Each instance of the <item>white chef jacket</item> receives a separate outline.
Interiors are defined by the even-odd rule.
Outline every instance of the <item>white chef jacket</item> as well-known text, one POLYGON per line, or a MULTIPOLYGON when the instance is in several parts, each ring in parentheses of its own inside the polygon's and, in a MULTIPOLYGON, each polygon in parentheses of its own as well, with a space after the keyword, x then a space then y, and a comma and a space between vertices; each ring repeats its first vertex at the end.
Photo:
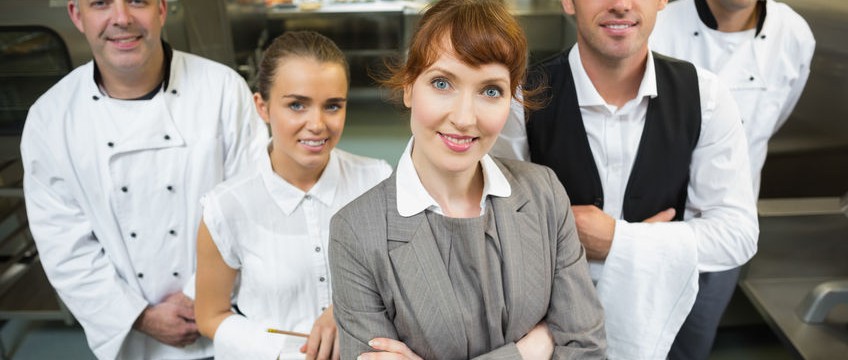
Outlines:
POLYGON ((349 202, 388 177, 392 170, 386 161, 362 157, 334 148, 327 165, 320 178, 310 190, 305 192, 287 182, 273 171, 267 154, 254 172, 224 182, 203 198, 203 219, 225 263, 240 272, 237 294, 237 307, 244 315, 231 315, 220 324, 214 336, 215 358, 219 360, 234 359, 275 359, 284 350, 286 337, 267 333, 268 327, 309 334, 315 321, 331 303, 332 299, 327 251, 330 221, 333 214, 349 202))
POLYGON ((809 75, 811 59, 815 48, 815 40, 807 23, 787 5, 770 0, 766 0, 766 17, 759 34, 752 30, 735 33, 726 33, 710 28, 701 21, 693 0, 683 0, 670 3, 658 16, 656 26, 650 39, 651 47, 657 52, 689 61, 698 66, 714 72, 729 87, 739 107, 748 141, 754 195, 758 195, 760 186, 760 173, 766 159, 768 139, 785 123, 799 99, 809 75))
MULTIPOLYGON (((642 135, 649 99, 657 96, 653 55, 649 52, 646 70, 636 97, 619 108, 606 103, 597 91, 586 73, 575 44, 569 55, 580 110, 605 197, 603 211, 617 219, 611 250, 604 262, 590 261, 590 270, 605 312, 609 359, 664 359, 697 294, 699 272, 727 270, 743 264, 756 253, 758 230, 754 198, 750 187, 739 184, 749 184, 748 164, 745 139, 737 110, 728 92, 709 71, 697 69, 702 115, 701 131, 690 165, 690 178, 684 221, 660 223, 630 223, 622 219, 624 194, 642 135)), ((523 107, 514 106, 493 155, 527 159, 528 150, 523 107)))
POLYGON ((242 78, 229 68, 194 55, 173 51, 168 86, 149 100, 117 100, 102 94, 94 80, 94 63, 90 62, 76 69, 41 96, 29 111, 22 137, 21 151, 24 168, 24 188, 29 224, 48 278, 64 302, 83 327, 90 347, 99 359, 179 359, 211 356, 211 345, 205 337, 184 348, 167 346, 133 329, 132 325, 145 307, 161 302, 168 295, 182 290, 192 278, 195 269, 197 228, 200 218, 199 197, 219 182, 236 174, 247 164, 256 163, 267 140, 267 129, 254 110, 250 92, 242 78))

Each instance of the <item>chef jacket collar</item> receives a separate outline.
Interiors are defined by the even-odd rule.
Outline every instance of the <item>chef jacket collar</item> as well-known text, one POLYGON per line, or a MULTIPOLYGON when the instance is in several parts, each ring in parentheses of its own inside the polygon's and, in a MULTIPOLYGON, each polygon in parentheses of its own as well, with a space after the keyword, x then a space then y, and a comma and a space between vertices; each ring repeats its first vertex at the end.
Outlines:
MULTIPOLYGON (((700 19, 704 25, 711 29, 716 30, 718 27, 717 22, 706 1, 707 0, 695 0, 695 5, 700 19)), ((756 27, 755 36, 759 34, 763 27, 766 16, 766 0, 758 0, 757 5, 759 12, 759 16, 756 27)))
MULTIPOLYGON (((127 100, 151 100, 160 90, 167 92, 171 74, 171 64, 173 56, 173 50, 168 43, 163 40, 162 41, 164 56, 164 76, 162 82, 155 87, 148 93, 140 97, 127 100)), ((94 61, 94 80, 98 87, 101 88, 102 78, 96 61, 94 61)), ((106 93, 101 89, 101 94, 106 95, 106 93)))

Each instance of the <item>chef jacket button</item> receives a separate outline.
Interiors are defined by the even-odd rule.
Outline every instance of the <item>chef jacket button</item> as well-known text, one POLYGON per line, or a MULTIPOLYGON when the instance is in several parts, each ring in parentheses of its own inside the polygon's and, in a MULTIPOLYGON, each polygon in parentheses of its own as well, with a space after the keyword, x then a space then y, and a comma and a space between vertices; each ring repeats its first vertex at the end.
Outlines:
POLYGON ((109 147, 114 147, 114 143, 112 142, 108 142, 107 145, 109 147))
POLYGON ((761 40, 762 39, 766 39, 766 35, 765 34, 761 34, 763 35, 760 35, 761 40))
POLYGON ((138 278, 143 278, 144 276, 144 274, 143 273, 139 273, 137 274, 138 278))
POLYGON ((93 100, 98 101, 99 99, 99 97, 95 95, 93 95, 92 98, 93 100))
POLYGON ((321 251, 321 247, 320 246, 316 246, 314 250, 315 250, 316 253, 321 251))
POLYGON ((174 235, 176 235, 176 231, 172 229, 172 230, 169 231, 169 234, 174 235))
POLYGON ((749 81, 754 81, 755 80, 754 76, 750 76, 749 79, 749 81))
POLYGON ((131 232, 130 235, 132 238, 136 238, 137 236, 138 235, 134 232, 131 232))
POLYGON ((165 134, 167 135, 164 135, 164 139, 166 140, 170 140, 171 139, 169 135, 165 134))
POLYGON ((121 186, 121 191, 125 193, 128 192, 128 188, 127 186, 123 186, 122 188, 121 186))
POLYGON ((694 36, 699 36, 699 32, 697 31, 695 31, 694 34, 694 36))
POLYGON ((177 94, 177 90, 176 89, 172 89, 171 92, 173 94, 177 94))
POLYGON ((323 277, 319 277, 319 281, 322 282, 324 282, 326 280, 325 277, 321 276, 323 277))
POLYGON ((179 273, 178 272, 174 272, 171 274, 175 277, 178 277, 179 275, 179 273))
POLYGON ((172 185, 168 185, 167 187, 166 185, 166 189, 169 191, 173 191, 173 187, 172 185))

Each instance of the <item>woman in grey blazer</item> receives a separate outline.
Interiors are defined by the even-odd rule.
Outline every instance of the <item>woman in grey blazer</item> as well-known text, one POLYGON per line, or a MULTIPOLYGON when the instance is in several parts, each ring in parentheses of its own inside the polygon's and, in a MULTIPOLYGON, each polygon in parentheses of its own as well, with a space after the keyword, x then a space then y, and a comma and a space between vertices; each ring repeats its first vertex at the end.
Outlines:
POLYGON ((494 159, 487 155, 508 117, 511 100, 523 98, 512 93, 526 74, 526 41, 520 27, 500 2, 488 0, 440 0, 426 11, 412 40, 406 63, 396 68, 384 84, 402 95, 404 105, 410 109, 410 123, 413 135, 393 175, 338 212, 331 221, 330 258, 335 315, 338 325, 342 360, 357 358, 438 359, 603 358, 606 346, 601 307, 588 274, 584 251, 579 241, 565 191, 551 170, 534 164, 494 159))

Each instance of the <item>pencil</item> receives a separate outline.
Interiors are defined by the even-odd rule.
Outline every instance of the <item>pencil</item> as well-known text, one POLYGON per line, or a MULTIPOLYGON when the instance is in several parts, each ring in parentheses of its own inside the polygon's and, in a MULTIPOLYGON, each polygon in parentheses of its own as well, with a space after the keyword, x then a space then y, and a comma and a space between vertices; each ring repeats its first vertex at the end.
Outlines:
POLYGON ((290 331, 281 330, 272 328, 268 328, 267 331, 269 333, 279 334, 293 336, 299 337, 308 338, 309 334, 302 333, 290 331))

